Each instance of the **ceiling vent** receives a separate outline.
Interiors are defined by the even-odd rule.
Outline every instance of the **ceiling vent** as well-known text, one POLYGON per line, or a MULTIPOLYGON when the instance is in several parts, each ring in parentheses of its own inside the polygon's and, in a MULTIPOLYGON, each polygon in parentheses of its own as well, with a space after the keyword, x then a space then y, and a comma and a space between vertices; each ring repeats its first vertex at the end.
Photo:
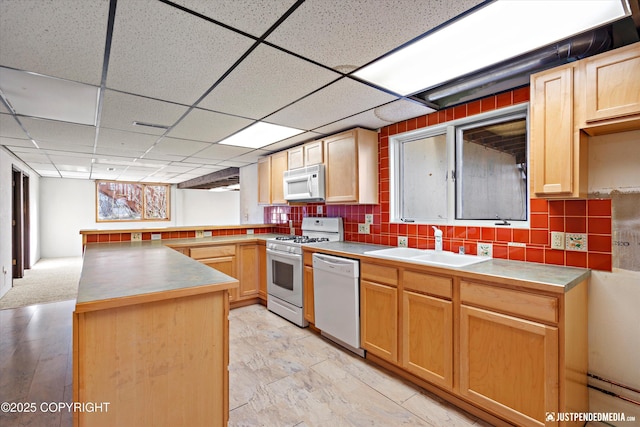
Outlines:
POLYGON ((438 86, 410 96, 409 97, 432 108, 439 109, 470 101, 518 87, 528 85, 531 74, 606 51, 612 47, 612 37, 609 29, 601 28, 537 50, 456 79, 438 86))
POLYGON ((235 167, 228 168, 182 182, 177 185, 177 189, 211 189, 224 187, 228 187, 234 185, 239 185, 240 179, 240 175, 239 168, 235 167))

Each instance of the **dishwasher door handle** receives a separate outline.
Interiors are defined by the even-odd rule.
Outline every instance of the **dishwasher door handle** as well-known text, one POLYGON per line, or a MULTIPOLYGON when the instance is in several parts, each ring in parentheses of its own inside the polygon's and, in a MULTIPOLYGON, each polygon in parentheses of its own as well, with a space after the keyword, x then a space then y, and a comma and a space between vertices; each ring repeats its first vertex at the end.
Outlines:
MULTIPOLYGON (((327 264, 335 266, 342 266, 348 263, 348 261, 342 262, 333 262, 329 259, 322 256, 323 255, 314 254, 314 257, 318 259, 320 261, 327 264)), ((330 258, 333 259, 337 259, 334 257, 330 258)))

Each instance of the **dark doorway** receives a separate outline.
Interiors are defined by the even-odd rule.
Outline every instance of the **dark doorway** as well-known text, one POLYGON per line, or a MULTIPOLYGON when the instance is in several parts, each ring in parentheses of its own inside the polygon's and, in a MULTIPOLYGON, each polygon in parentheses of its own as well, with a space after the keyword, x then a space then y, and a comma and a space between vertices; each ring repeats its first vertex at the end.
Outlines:
POLYGON ((24 275, 24 270, 30 268, 30 239, 29 235, 30 231, 29 216, 29 177, 22 171, 14 167, 12 171, 12 250, 13 278, 22 278, 24 275))

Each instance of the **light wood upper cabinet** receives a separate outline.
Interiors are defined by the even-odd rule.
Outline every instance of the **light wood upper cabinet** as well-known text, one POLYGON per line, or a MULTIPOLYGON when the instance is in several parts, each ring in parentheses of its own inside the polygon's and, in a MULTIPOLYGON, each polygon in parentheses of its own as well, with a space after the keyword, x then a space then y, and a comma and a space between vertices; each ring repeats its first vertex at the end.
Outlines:
POLYGON ((378 204, 378 155, 377 132, 358 128, 324 139, 324 151, 326 170, 326 203, 345 203, 378 204))
POLYGON ((270 172, 271 180, 271 204, 283 204, 287 202, 284 198, 283 175, 288 167, 288 153, 284 151, 275 154, 271 156, 271 168, 270 172))
POLYGON ((259 159, 257 164, 258 168, 258 204, 271 204, 271 156, 259 159))
POLYGON ((574 90, 574 66, 571 65, 536 74, 531 76, 531 131, 530 135, 533 195, 548 197, 580 197, 580 176, 576 177, 574 173, 581 163, 581 156, 586 157, 586 151, 581 153, 580 144, 574 144, 573 106, 574 90))
POLYGON ((305 158, 303 146, 298 146, 288 150, 288 170, 290 170, 305 167, 305 158))
POLYGON ((304 150, 304 160, 305 166, 310 166, 318 164, 322 164, 324 160, 323 155, 323 141, 320 140, 308 143, 303 146, 304 150))
POLYGON ((587 124, 601 120, 619 118, 626 116, 640 114, 640 43, 635 43, 604 54, 585 59, 584 63, 586 68, 586 102, 585 107, 587 124))
POLYGON ((531 75, 530 125, 530 142, 531 192, 534 197, 553 198, 586 198, 588 190, 588 145, 590 136, 640 129, 640 69, 640 42, 565 65, 531 75))

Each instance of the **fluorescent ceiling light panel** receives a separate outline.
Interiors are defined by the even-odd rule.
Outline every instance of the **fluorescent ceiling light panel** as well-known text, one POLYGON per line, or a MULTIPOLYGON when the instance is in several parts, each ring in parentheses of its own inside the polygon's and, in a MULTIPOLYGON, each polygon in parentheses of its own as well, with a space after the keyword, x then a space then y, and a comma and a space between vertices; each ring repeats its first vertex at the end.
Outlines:
POLYGON ((299 134, 305 132, 301 130, 283 126, 261 122, 257 122, 239 132, 219 142, 220 144, 237 146, 251 148, 259 148, 299 134))
POLYGON ((626 0, 558 0, 552 1, 530 0, 499 0, 477 10, 423 38, 353 73, 357 77, 402 95, 409 95, 483 68, 517 56, 622 18, 630 14, 626 0))
POLYGON ((96 126, 97 109, 99 88, 94 86, 79 83, 29 72, 0 67, 0 90, 11 105, 16 114, 32 117, 96 126))

